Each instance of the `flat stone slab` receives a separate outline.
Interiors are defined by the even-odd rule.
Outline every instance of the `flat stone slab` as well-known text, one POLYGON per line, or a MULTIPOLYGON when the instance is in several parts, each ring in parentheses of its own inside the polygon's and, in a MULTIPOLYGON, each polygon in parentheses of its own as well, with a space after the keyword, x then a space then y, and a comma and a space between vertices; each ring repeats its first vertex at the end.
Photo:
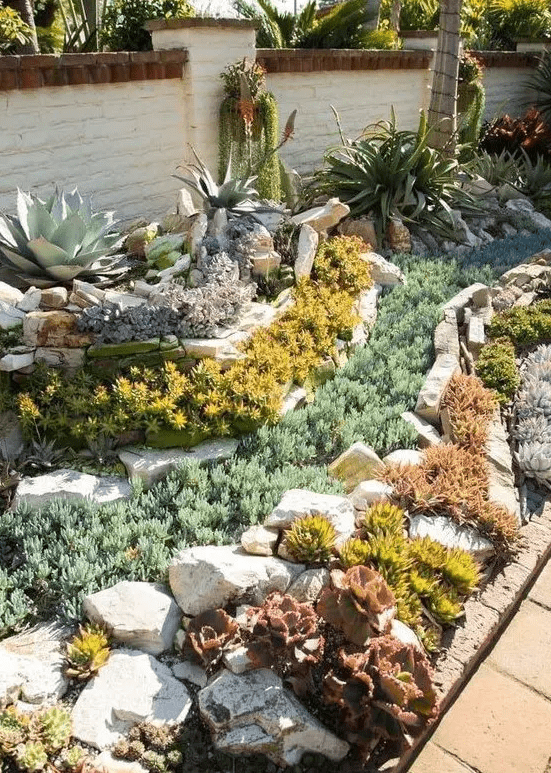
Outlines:
POLYGON ((551 650, 551 612, 528 600, 523 603, 506 630, 500 638, 486 662, 500 671, 511 676, 551 699, 551 670, 543 665, 548 661, 551 650))
POLYGON ((284 493, 282 499, 265 521, 264 526, 272 528, 286 529, 290 527, 296 519, 312 515, 322 515, 332 524, 337 534, 338 542, 347 539, 355 529, 355 518, 353 506, 346 497, 328 494, 321 494, 302 489, 291 489, 284 493))
POLYGON ((165 585, 158 583, 123 581, 109 588, 87 596, 83 602, 83 613, 93 622, 100 624, 109 631, 114 640, 156 656, 171 648, 176 632, 180 626, 181 616, 180 610, 165 585))
POLYGON ((433 742, 429 742, 424 748, 419 756, 407 773, 472 773, 462 763, 455 759, 452 755, 436 746, 433 742))
POLYGON ((132 492, 131 486, 126 479, 110 476, 101 477, 66 469, 62 469, 32 478, 23 478, 19 484, 16 494, 14 507, 18 506, 22 501, 34 506, 40 506, 55 498, 69 500, 89 499, 99 504, 129 498, 132 492))
POLYGON ((546 607, 551 610, 551 560, 543 570, 541 574, 529 594, 529 598, 539 604, 546 607))
POLYGON ((410 518, 409 533, 411 538, 422 538, 427 536, 448 548, 453 549, 457 548, 467 551, 480 562, 494 555, 495 549, 491 541, 482 536, 474 529, 460 525, 447 516, 427 516, 420 514, 410 518))
POLYGON ((349 744, 335 736, 310 714, 291 692, 285 689, 280 678, 271 670, 259 669, 237 675, 225 670, 214 678, 199 694, 199 708, 201 715, 211 728, 215 745, 218 749, 234 754, 262 753, 276 764, 284 766, 298 764, 303 754, 309 751, 321 754, 333 761, 341 761, 349 751, 349 744))
POLYGON ((72 711, 73 735, 79 740, 101 750, 112 745, 125 735, 133 724, 146 720, 156 723, 180 723, 184 721, 192 705, 191 697, 184 685, 173 676, 169 668, 149 655, 138 651, 121 649, 112 653, 108 662, 82 691, 72 711))
POLYGON ((418 434, 418 444, 420 448, 433 447, 442 443, 442 439, 440 434, 433 425, 420 416, 413 412, 407 411, 401 414, 402 419, 403 419, 412 425, 418 434))
POLYGON ((156 450, 137 448, 126 448, 119 453, 119 458, 126 467, 130 480, 141 480, 147 488, 165 476, 180 465, 190 461, 202 462, 219 461, 231 458, 236 452, 239 440, 231 439, 206 440, 189 450, 178 449, 156 450))
POLYGON ((483 664, 463 691, 449 712, 445 715, 432 740, 440 747, 476 770, 486 773, 545 773, 550 754, 549 731, 551 724, 551 703, 531 689, 483 664))
POLYGON ((10 702, 20 699, 31 704, 56 701, 65 693, 69 680, 64 676, 65 660, 65 643, 71 632, 71 628, 53 623, 38 625, 23 633, 4 639, 0 645, 0 706, 5 699, 10 702))
POLYGON ((275 557, 253 556, 248 554, 238 545, 228 546, 201 546, 184 549, 177 554, 169 568, 169 580, 171 589, 178 604, 185 614, 193 616, 212 608, 224 607, 229 603, 245 601, 255 604, 260 604, 270 592, 277 590, 285 592, 293 580, 305 569, 304 565, 291 563, 275 557))
POLYGON ((502 506, 514 515, 519 525, 521 522, 520 509, 512 465, 512 456, 505 429, 501 421, 499 409, 498 408, 488 429, 488 439, 486 447, 486 456, 488 465, 489 481, 489 500, 502 506))
POLYGON ((451 354, 439 354, 436 359, 418 396, 415 413, 433 425, 437 426, 439 422, 439 415, 440 405, 451 378, 457 373, 461 372, 460 364, 456 357, 451 354))

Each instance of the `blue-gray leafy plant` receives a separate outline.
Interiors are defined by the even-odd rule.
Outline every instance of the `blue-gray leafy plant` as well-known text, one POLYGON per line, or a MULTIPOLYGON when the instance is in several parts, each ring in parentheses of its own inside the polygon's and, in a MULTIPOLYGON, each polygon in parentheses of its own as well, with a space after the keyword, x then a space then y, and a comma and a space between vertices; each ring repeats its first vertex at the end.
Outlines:
POLYGON ((113 281, 121 276, 127 269, 124 255, 108 255, 121 244, 120 235, 114 231, 115 221, 112 212, 93 212, 90 199, 80 196, 76 187, 71 193, 57 190, 46 202, 34 195, 17 190, 17 217, 5 214, 0 215, 0 261, 12 269, 17 276, 29 284, 42 288, 70 281, 77 277, 95 283, 113 281))

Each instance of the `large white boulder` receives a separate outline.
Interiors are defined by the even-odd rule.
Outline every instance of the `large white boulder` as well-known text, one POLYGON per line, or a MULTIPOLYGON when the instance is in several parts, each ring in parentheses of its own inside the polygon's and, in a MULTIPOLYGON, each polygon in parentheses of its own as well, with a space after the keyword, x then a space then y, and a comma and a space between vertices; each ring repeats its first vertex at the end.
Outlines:
POLYGON ((362 442, 356 442, 340 455, 329 465, 328 470, 331 475, 342 481, 347 493, 353 490, 357 485, 363 481, 372 479, 374 471, 380 466, 381 460, 374 450, 362 442))
POLYGON ((108 630, 115 641, 124 643, 131 647, 156 655, 171 648, 181 620, 181 611, 164 585, 157 583, 122 581, 109 588, 87 596, 83 602, 83 612, 91 621, 100 624, 108 630))
POLYGON ((179 606, 185 614, 193 616, 211 608, 223 607, 230 603, 245 601, 260 605, 269 593, 276 590, 285 592, 290 584, 304 569, 303 565, 290 563, 275 557, 249 555, 238 544, 228 546, 201 546, 184 549, 177 554, 169 568, 169 581, 172 592, 179 606))
POLYGON ((149 655, 138 651, 121 649, 112 653, 108 662, 82 691, 72 711, 73 734, 77 739, 99 749, 104 749, 115 743, 126 734, 132 725, 145 720, 160 724, 184 722, 192 704, 190 695, 182 683, 173 677, 169 668, 149 655))
POLYGON ((341 542, 349 537, 354 530, 354 509, 346 497, 328 494, 321 494, 301 489, 291 489, 284 493, 282 499, 265 521, 266 527, 285 529, 290 527, 296 519, 313 515, 322 515, 332 524, 337 535, 337 542, 341 542))
POLYGON ((66 692, 68 681, 64 674, 65 640, 70 636, 70 628, 52 623, 39 625, 23 633, 5 639, 0 646, 0 703, 16 701, 20 698, 27 703, 55 702, 66 692))
POLYGON ((326 231, 339 223, 345 216, 349 214, 350 210, 349 205, 340 202, 338 198, 330 198, 324 205, 316 207, 300 213, 292 217, 292 221, 297 225, 307 224, 319 233, 326 231))
POLYGON ((199 707, 201 715, 211 728, 214 744, 219 750, 233 754, 264 754, 277 765, 285 766, 298 764, 304 752, 316 752, 337 763, 345 757, 349 749, 348 743, 335 736, 310 714, 291 692, 284 688, 281 679, 269 669, 259 669, 237 675, 225 670, 215 677, 199 694, 199 707))
POLYGON ((67 500, 89 499, 100 504, 130 497, 132 491, 131 486, 126 479, 110 476, 100 477, 68 469, 60 469, 53 472, 31 478, 23 478, 19 484, 16 494, 14 508, 24 501, 33 506, 41 506, 50 500, 56 498, 67 500))
POLYGON ((239 442, 234 439, 218 439, 203 442, 189 450, 174 448, 159 450, 128 447, 119 453, 119 458, 126 467, 130 480, 141 480, 145 487, 149 487, 155 482, 163 478, 170 472, 180 465, 190 461, 204 462, 228 459, 235 454, 239 442))

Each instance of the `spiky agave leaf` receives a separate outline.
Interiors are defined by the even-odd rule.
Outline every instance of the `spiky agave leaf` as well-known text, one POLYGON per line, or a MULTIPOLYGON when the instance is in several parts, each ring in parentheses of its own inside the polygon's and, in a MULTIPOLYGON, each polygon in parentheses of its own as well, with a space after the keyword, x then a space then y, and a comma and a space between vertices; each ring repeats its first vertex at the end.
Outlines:
POLYGON ((39 287, 46 287, 59 282, 67 282, 78 276, 85 276, 90 281, 96 281, 101 271, 102 280, 109 276, 117 277, 127 269, 120 266, 122 255, 107 255, 121 243, 121 236, 113 231, 115 220, 112 212, 93 213, 90 199, 82 197, 76 188, 72 192, 57 191, 45 202, 33 194, 18 190, 17 201, 17 216, 0 215, 0 260, 25 281, 39 287))

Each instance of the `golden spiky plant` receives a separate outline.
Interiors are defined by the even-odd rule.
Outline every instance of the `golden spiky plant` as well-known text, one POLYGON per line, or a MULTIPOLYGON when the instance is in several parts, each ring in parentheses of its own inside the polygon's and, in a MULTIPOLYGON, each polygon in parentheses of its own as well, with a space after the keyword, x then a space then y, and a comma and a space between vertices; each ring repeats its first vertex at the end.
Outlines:
POLYGON ((67 667, 65 671, 66 675, 79 680, 86 680, 97 674, 100 668, 108 661, 110 653, 108 636, 102 628, 90 623, 79 627, 79 634, 75 635, 67 647, 66 653, 67 667))
POLYGON ((326 563, 331 558, 335 544, 336 534, 334 527, 327 518, 319 514, 296 519, 286 533, 284 543, 291 556, 301 563, 326 563))

